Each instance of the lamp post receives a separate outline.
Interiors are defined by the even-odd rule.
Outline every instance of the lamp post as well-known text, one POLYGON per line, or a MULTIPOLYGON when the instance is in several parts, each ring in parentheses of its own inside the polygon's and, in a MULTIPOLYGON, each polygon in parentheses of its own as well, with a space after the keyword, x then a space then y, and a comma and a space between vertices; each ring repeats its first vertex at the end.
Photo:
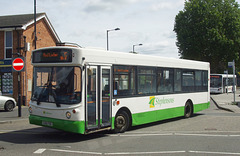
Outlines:
POLYGON ((107 30, 107 52, 109 49, 109 44, 108 33, 111 31, 116 31, 121 29, 119 28, 114 28, 116 29, 107 30))
POLYGON ((36 29, 36 0, 34 0, 34 39, 35 49, 37 49, 37 45, 35 44, 37 44, 37 40, 36 29))
POLYGON ((132 53, 135 53, 135 46, 142 46, 144 44, 135 44, 137 45, 133 45, 133 49, 132 53))

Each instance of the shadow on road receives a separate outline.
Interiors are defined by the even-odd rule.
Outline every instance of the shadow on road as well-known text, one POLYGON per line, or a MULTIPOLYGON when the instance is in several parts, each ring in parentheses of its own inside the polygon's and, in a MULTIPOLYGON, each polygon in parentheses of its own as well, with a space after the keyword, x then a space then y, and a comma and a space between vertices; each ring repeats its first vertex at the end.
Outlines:
MULTIPOLYGON (((97 139, 102 137, 106 137, 113 133, 112 131, 104 131, 96 133, 94 133, 86 135, 79 134, 67 132, 62 131, 45 127, 40 127, 36 128, 26 129, 15 131, 13 131, 0 133, 0 141, 12 143, 17 144, 25 144, 46 143, 67 143, 82 142, 84 141, 97 139)), ((179 117, 177 118, 169 119, 143 125, 132 127, 130 131, 133 130, 149 127, 156 125, 163 124, 168 122, 172 122, 180 120, 184 120, 184 117, 179 117)), ((193 118, 203 114, 194 114, 193 118)))
POLYGON ((96 133, 87 135, 83 135, 79 134, 66 132, 48 128, 44 127, 40 127, 38 128, 26 129, 24 130, 14 131, 3 133, 0 134, 0 141, 13 143, 16 144, 25 144, 44 143, 69 143, 80 142, 92 139, 96 139, 101 137, 105 137, 107 135, 103 133, 96 133))

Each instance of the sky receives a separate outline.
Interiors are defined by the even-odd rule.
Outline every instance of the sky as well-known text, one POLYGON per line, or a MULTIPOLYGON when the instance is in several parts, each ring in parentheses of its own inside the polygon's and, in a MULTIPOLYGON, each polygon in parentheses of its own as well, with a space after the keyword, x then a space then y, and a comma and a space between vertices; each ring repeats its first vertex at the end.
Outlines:
MULTIPOLYGON (((95 47, 103 49, 106 49, 107 43, 107 30, 111 30, 117 28, 121 29, 117 31, 109 31, 109 50, 114 51, 129 52, 133 50, 133 45, 143 44, 140 46, 135 46, 135 51, 141 54, 152 55, 156 55, 166 57, 170 57, 179 58, 178 53, 178 49, 176 46, 176 35, 173 29, 176 15, 183 9, 185 0, 37 0, 37 13, 45 12, 62 42, 69 42, 76 43, 84 47, 95 47)), ((34 0, 0 0, 0 16, 20 14, 30 14, 34 12, 34 0)), ((238 4, 240 0, 237 0, 238 4)))

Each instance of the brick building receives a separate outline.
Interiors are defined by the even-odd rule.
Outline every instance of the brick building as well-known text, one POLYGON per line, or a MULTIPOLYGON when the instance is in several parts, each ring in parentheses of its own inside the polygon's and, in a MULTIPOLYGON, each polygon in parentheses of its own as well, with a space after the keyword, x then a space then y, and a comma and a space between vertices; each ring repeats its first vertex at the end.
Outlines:
MULTIPOLYGON (((0 16, 0 89, 3 95, 11 96, 18 100, 18 73, 12 71, 12 59, 15 57, 21 56, 25 58, 25 71, 20 73, 20 77, 21 95, 23 100, 23 104, 27 104, 31 97, 32 76, 31 53, 35 49, 34 30, 34 14, 23 14, 25 15, 20 15, 0 16)), ((37 36, 36 47, 39 48, 53 46, 57 46, 55 45, 61 41, 58 36, 50 22, 46 14, 47 13, 38 13, 36 17, 36 30, 37 36)))

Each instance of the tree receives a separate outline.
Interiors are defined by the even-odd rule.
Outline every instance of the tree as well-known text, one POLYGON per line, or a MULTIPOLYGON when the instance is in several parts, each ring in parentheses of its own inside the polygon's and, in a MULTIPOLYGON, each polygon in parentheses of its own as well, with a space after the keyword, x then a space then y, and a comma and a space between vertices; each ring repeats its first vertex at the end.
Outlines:
POLYGON ((175 20, 174 30, 177 35, 177 40, 176 44, 179 50, 180 58, 190 59, 211 62, 211 72, 218 73, 223 73, 224 70, 227 69, 227 63, 235 59, 236 63, 239 59, 240 45, 240 12, 238 3, 233 0, 186 0, 185 5, 183 11, 181 11, 176 15, 175 20))

